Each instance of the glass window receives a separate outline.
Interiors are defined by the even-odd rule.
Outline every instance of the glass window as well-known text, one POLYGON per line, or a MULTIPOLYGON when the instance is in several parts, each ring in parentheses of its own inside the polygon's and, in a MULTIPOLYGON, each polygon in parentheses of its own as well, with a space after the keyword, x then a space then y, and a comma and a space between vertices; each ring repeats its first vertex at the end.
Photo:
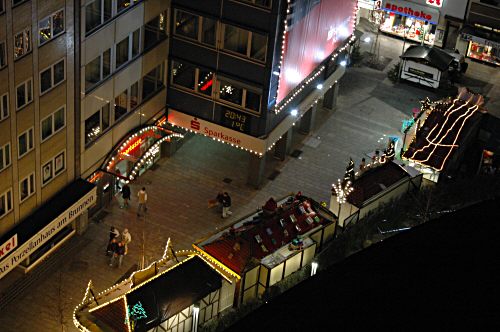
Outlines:
POLYGON ((108 102, 101 108, 102 120, 102 122, 101 127, 103 131, 109 127, 110 121, 110 103, 108 102))
POLYGON ((11 189, 8 190, 0 195, 0 217, 2 217, 6 214, 12 210, 12 196, 11 189))
POLYGON ((116 121, 120 118, 127 113, 128 95, 127 89, 121 93, 121 94, 116 97, 115 98, 115 103, 114 107, 115 111, 115 115, 114 120, 116 121))
POLYGON ((33 135, 33 128, 30 128, 25 132, 18 136, 18 154, 19 158, 23 157, 25 155, 34 148, 33 135))
POLYGON ((58 35, 64 31, 64 12, 65 11, 61 10, 52 15, 52 22, 53 36, 57 36, 58 35))
POLYGON ((65 154, 66 153, 62 152, 54 158, 54 175, 57 175, 61 173, 65 168, 65 154))
POLYGON ((38 23, 39 39, 39 43, 40 45, 60 34, 64 31, 64 12, 65 11, 61 10, 43 19, 38 23))
POLYGON ((198 39, 198 16, 178 10, 176 11, 175 32, 176 34, 194 39, 198 39))
POLYGON ((32 99, 32 81, 30 78, 29 80, 22 83, 17 87, 16 92, 16 107, 18 110, 28 104, 31 103, 32 99))
POLYGON ((102 74, 103 78, 105 78, 110 75, 111 71, 111 49, 107 49, 103 54, 102 59, 103 57, 102 63, 103 61, 103 65, 102 74))
POLYGON ((54 86, 64 81, 65 77, 65 63, 64 59, 60 61, 53 66, 54 76, 54 86))
POLYGON ((199 71, 198 82, 197 87, 198 85, 198 92, 200 92, 206 95, 211 96, 212 94, 212 89, 214 81, 214 76, 213 72, 201 69, 199 71))
POLYGON ((5 10, 4 0, 0 0, 0 13, 3 13, 5 10))
POLYGON ((40 23, 38 24, 39 30, 39 44, 41 44, 51 39, 52 34, 51 29, 51 19, 52 18, 48 17, 38 22, 40 23))
POLYGON ((158 91, 164 87, 163 74, 163 65, 159 65, 154 69, 144 76, 143 80, 142 89, 142 100, 145 100, 158 91))
POLYGON ((53 115, 54 119, 54 132, 56 132, 60 129, 64 127, 65 123, 65 107, 58 109, 53 115))
POLYGON ((137 29, 137 30, 133 32, 132 39, 132 59, 140 53, 140 29, 137 29))
POLYGON ((252 92, 253 91, 246 90, 246 98, 244 107, 252 110, 258 112, 260 111, 260 106, 261 98, 260 94, 252 92))
POLYGON ((96 0, 86 6, 85 11, 86 16, 85 17, 86 31, 87 33, 95 28, 101 24, 102 5, 101 0, 96 0))
POLYGON ((194 90, 195 84, 195 70, 196 68, 192 65, 175 61, 172 61, 172 82, 177 85, 178 85, 194 90))
POLYGON ((31 27, 27 27, 22 31, 17 33, 14 37, 14 58, 16 59, 30 52, 31 50, 31 27))
POLYGON ((10 144, 8 143, 3 146, 0 146, 0 171, 4 169, 9 166, 11 162, 10 157, 10 144))
POLYGON ((20 199, 21 203, 23 201, 30 196, 35 192, 34 179, 34 172, 27 177, 20 181, 20 199))
POLYGON ((58 62, 47 69, 46 69, 40 73, 40 90, 42 94, 61 83, 65 78, 65 63, 64 59, 58 62))
POLYGON ((219 82, 219 97, 222 99, 227 101, 238 105, 242 105, 243 92, 243 88, 235 86, 235 85, 226 81, 222 80, 220 81, 219 82))
MULTIPOLYGON (((6 43, 4 42, 0 42, 0 68, 2 68, 7 65, 6 45, 6 43)), ((0 0, 1 1, 3 0, 0 0)))
POLYGON ((85 144, 87 144, 94 140, 96 138, 101 134, 100 117, 100 110, 99 110, 91 116, 85 121, 85 144))
POLYGON ((126 38, 119 42, 116 46, 116 68, 119 68, 129 60, 129 37, 126 37, 126 38))
POLYGON ((247 56, 248 41, 248 37, 249 35, 248 31, 229 25, 225 25, 224 36, 224 49, 232 51, 247 56))
POLYGON ((256 60, 265 61, 266 51, 267 45, 267 39, 265 35, 262 35, 255 32, 252 32, 252 40, 251 44, 250 57, 256 59, 256 60))
POLYGON ((131 1, 129 0, 117 0, 117 13, 119 13, 124 10, 128 8, 131 4, 131 1))
POLYGON ((139 82, 137 82, 133 84, 130 89, 130 109, 133 110, 138 107, 139 101, 139 82))
POLYGON ((162 13, 150 21, 145 25, 144 44, 144 50, 148 49, 155 45, 160 41, 166 38, 166 13, 162 13))
POLYGON ((46 118, 47 119, 42 120, 41 129, 42 141, 46 139, 52 135, 53 134, 52 119, 52 115, 46 118))
POLYGON ((214 46, 216 41, 216 21, 212 19, 203 16, 202 21, 201 42, 214 46))
POLYGON ((46 92, 48 90, 52 87, 52 67, 47 69, 46 70, 41 72, 40 76, 41 92, 42 93, 46 92))
POLYGON ((0 121, 8 117, 9 115, 9 105, 8 94, 6 93, 0 96, 0 121))
POLYGON ((85 66, 85 79, 86 83, 85 88, 87 92, 90 88, 91 88, 97 83, 101 80, 100 70, 100 66, 101 58, 100 56, 93 60, 85 66))

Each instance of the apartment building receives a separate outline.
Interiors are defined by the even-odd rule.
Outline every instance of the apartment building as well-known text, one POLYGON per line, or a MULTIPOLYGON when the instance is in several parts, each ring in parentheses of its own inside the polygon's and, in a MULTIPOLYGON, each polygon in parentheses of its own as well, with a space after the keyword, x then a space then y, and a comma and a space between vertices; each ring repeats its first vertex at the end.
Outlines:
POLYGON ((345 59, 348 43, 353 41, 357 1, 325 0, 231 0, 219 1, 171 0, 171 36, 168 71, 168 122, 249 152, 248 183, 257 186, 261 183, 266 156, 273 153, 278 159, 284 159, 289 150, 293 125, 301 119, 299 125, 303 131, 308 132, 314 122, 315 106, 319 99, 324 99, 328 107, 332 107, 338 80, 344 74, 345 59))

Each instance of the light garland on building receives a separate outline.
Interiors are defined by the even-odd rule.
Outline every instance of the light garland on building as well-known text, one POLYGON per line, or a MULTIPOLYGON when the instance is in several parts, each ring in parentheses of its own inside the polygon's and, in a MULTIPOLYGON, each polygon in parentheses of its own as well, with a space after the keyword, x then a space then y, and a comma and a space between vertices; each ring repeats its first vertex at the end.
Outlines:
POLYGON ((339 178, 338 180, 338 184, 331 184, 334 189, 336 195, 336 199, 339 204, 345 204, 348 196, 354 189, 352 185, 351 181, 346 181, 344 186, 339 178))
POLYGON ((241 276, 222 263, 212 256, 210 255, 199 247, 197 245, 193 244, 193 246, 201 256, 205 257, 208 261, 220 268, 225 272, 239 280, 240 278, 241 280, 241 276))

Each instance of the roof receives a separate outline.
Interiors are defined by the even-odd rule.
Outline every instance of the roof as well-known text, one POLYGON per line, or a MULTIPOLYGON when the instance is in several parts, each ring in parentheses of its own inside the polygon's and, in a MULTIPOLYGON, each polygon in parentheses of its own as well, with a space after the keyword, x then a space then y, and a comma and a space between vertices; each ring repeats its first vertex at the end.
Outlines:
POLYGON ((260 260, 287 245, 295 238, 321 226, 331 223, 336 219, 335 215, 328 210, 321 207, 319 203, 305 196, 292 196, 280 202, 284 210, 271 217, 265 217, 261 210, 225 229, 209 239, 197 244, 198 247, 233 271, 240 275, 248 269, 256 265, 260 260), (306 220, 309 216, 314 219, 315 215, 319 218, 311 223, 306 220), (295 223, 289 218, 293 214, 295 218, 295 223), (260 238, 262 242, 258 244, 256 237, 260 238), (305 214, 299 209, 304 208, 305 214))
POLYGON ((412 161, 434 169, 440 171, 446 168, 447 163, 466 141, 467 136, 473 128, 478 125, 484 111, 481 107, 476 105, 473 99, 465 99, 456 98, 453 100, 445 100, 434 104, 428 108, 428 116, 418 130, 415 138, 410 144, 404 153, 403 157, 412 161))
POLYGON ((416 329, 421 326, 428 330, 474 330, 499 329, 498 310, 492 303, 497 303, 498 275, 495 271, 499 263, 498 246, 500 199, 483 202, 433 220, 375 244, 320 272, 316 275, 302 282, 243 318, 225 331, 325 331, 325 325, 330 330, 393 330, 416 329))
POLYGON ((404 168, 398 165, 394 162, 386 162, 380 166, 368 169, 360 176, 353 181, 352 186, 353 190, 347 197, 348 202, 357 207, 361 207, 363 203, 379 193, 390 187, 397 182, 405 178, 410 178, 411 176, 406 172, 404 168))
POLYGON ((26 218, 0 237, 0 243, 4 243, 17 233, 18 243, 22 244, 31 238, 51 222, 67 210, 81 198, 90 192, 96 186, 82 179, 78 179, 67 186, 46 202, 39 208, 26 218))
MULTIPOLYGON (((135 331, 146 331, 151 329, 205 297, 222 286, 222 276, 208 265, 203 259, 196 255, 183 261, 169 270, 156 276, 141 284, 125 295, 130 312, 136 311, 143 314, 141 318, 136 320, 135 331)), ((116 300, 91 312, 87 319, 98 326, 107 328, 113 331, 122 331, 126 325, 122 322, 126 322, 126 316, 124 308, 124 298, 120 297, 116 300)))
POLYGON ((447 70, 454 59, 455 58, 444 51, 436 47, 432 47, 419 45, 411 45, 400 58, 406 59, 423 60, 432 66, 437 68, 442 71, 447 70))

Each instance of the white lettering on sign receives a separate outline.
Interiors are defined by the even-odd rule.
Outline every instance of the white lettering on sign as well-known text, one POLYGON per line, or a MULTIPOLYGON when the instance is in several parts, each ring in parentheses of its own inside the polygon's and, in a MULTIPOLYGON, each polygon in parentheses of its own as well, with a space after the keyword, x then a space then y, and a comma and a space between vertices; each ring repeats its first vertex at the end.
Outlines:
POLYGON ((432 6, 438 7, 442 7, 443 1, 444 0, 426 0, 426 3, 432 6))
POLYGON ((428 21, 436 25, 439 20, 439 12, 437 9, 431 8, 413 3, 400 0, 389 0, 391 1, 384 0, 382 8, 383 10, 406 16, 410 16, 424 21, 428 21))
POLYGON ((95 186, 90 192, 73 205, 39 232, 26 242, 20 245, 18 249, 14 251, 2 261, 0 263, 0 279, 29 256, 46 242, 70 223, 78 216, 87 209, 94 205, 97 199, 97 190, 95 186))
POLYGON ((16 234, 13 236, 2 245, 0 247, 0 260, 11 251, 17 247, 17 234, 16 234))

